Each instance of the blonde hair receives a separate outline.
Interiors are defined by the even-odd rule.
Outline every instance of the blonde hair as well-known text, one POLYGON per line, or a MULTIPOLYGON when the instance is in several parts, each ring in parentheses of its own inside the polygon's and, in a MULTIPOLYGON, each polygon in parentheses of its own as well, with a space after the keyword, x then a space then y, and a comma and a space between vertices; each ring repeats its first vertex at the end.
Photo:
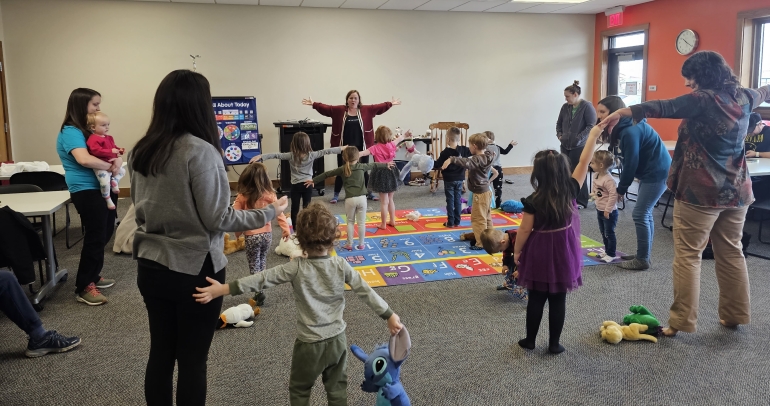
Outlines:
MULTIPOLYGON (((604 168, 608 171, 612 169, 615 165, 615 158, 611 151, 603 150, 598 150, 594 152, 594 158, 598 163, 602 164, 604 168)), ((598 172, 597 177, 598 179, 598 172)))
POLYGON ((309 156, 310 152, 312 152, 312 148, 308 134, 304 132, 296 132, 293 137, 290 146, 290 150, 292 154, 292 158, 296 166, 299 166, 304 158, 309 156))
POLYGON ((491 144, 492 143, 495 141, 495 136, 493 132, 491 131, 484 131, 484 133, 489 139, 491 144))
POLYGON ((345 162, 343 172, 343 176, 348 177, 352 175, 351 165, 352 163, 359 159, 359 152, 357 146, 347 146, 342 152, 342 157, 345 162))
POLYGON ((447 130, 446 136, 447 134, 447 139, 454 142, 459 142, 459 140, 461 136, 461 130, 457 127, 452 127, 447 130))
POLYGON ((488 137, 483 133, 478 133, 471 135, 468 141, 470 145, 474 146, 479 150, 483 150, 487 148, 488 142, 488 137))
POLYGON ((392 132, 390 128, 386 126, 381 125, 376 129, 375 134, 375 142, 377 143, 384 144, 392 141, 392 132))
POLYGON ((238 192, 246 198, 246 208, 253 209, 258 200, 266 196, 272 196, 274 201, 275 196, 275 192, 272 186, 272 182, 269 177, 266 166, 262 163, 256 162, 248 165, 239 177, 238 184, 238 192))
POLYGON ((480 236, 481 242, 486 252, 491 255, 502 251, 502 245, 501 241, 504 237, 504 233, 497 229, 492 228, 488 228, 483 231, 480 236))
POLYGON ((94 128, 96 126, 96 122, 97 118, 101 118, 108 119, 110 118, 106 114, 99 111, 87 115, 87 120, 86 124, 88 129, 90 130, 94 128))

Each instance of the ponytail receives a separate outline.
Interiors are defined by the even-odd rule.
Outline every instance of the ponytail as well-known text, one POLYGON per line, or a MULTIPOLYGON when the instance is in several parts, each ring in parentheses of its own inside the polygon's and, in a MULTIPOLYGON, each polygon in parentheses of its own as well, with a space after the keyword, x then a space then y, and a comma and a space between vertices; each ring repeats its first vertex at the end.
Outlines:
POLYGON ((350 165, 350 162, 345 162, 343 172, 345 177, 350 177, 352 173, 350 165))

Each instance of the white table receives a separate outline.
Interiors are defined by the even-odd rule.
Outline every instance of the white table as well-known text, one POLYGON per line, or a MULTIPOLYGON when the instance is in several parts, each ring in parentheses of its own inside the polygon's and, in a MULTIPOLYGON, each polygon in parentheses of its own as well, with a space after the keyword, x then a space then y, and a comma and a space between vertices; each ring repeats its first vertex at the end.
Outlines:
POLYGON ((746 158, 749 175, 751 176, 765 176, 770 175, 770 158, 746 158))
POLYGON ((675 149, 677 142, 677 141, 663 141, 663 143, 669 152, 675 150, 675 149))
MULTIPOLYGON (((49 165, 49 169, 48 171, 53 172, 60 173, 58 174, 64 175, 65 171, 64 170, 63 165, 49 165)), ((10 176, 0 175, 0 181, 7 180, 9 180, 12 175, 10 176)))
POLYGON ((28 217, 42 217, 44 243, 48 259, 47 282, 41 281, 41 288, 32 298, 32 304, 38 310, 42 307, 41 302, 45 297, 62 279, 67 277, 68 273, 66 269, 57 270, 57 262, 55 256, 53 242, 53 232, 51 224, 51 215, 70 201, 70 191, 56 191, 54 192, 43 192, 8 194, 0 194, 0 206, 8 206, 12 209, 28 217))

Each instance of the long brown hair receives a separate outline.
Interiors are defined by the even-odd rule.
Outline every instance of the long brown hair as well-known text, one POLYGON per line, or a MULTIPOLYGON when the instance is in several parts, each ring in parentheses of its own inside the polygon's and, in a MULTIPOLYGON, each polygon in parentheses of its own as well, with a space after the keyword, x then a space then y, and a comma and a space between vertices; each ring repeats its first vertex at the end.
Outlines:
POLYGON ((135 171, 147 177, 162 173, 168 160, 174 152, 175 141, 188 134, 198 138, 213 146, 221 154, 222 152, 213 108, 209 82, 203 75, 189 70, 177 70, 168 74, 161 82, 154 97, 152 118, 146 133, 137 143, 132 153, 131 165, 135 171))
MULTIPOLYGON (((611 114, 618 110, 626 107, 624 102, 619 96, 611 95, 613 96, 608 96, 600 100, 598 104, 602 105, 607 108, 610 114, 611 114)), ((617 136, 617 132, 614 137, 614 139, 610 133, 608 128, 602 131, 600 138, 602 143, 608 143, 610 148, 612 148, 616 146, 618 142, 617 136)), ((597 119, 597 124, 602 120, 597 119)))
POLYGON ((275 192, 272 186, 272 183, 268 175, 267 168, 263 163, 256 162, 248 165, 239 177, 238 184, 238 192, 245 197, 247 202, 246 208, 254 208, 257 201, 267 195, 275 196, 275 192))
POLYGON ((352 163, 359 159, 359 149, 355 146, 347 146, 342 152, 342 157, 345 162, 343 172, 344 176, 347 177, 351 176, 352 172, 351 167, 352 163))
POLYGON ((312 148, 308 134, 304 132, 296 132, 293 137, 290 145, 290 149, 295 166, 299 166, 304 159, 309 156, 310 152, 312 152, 312 148))
POLYGON ((684 63, 681 69, 682 76, 695 81, 699 89, 718 91, 723 91, 735 97, 739 88, 741 88, 740 81, 720 53, 712 51, 700 51, 690 56, 684 63))
POLYGON ((531 185, 535 190, 530 203, 538 209, 538 215, 547 229, 557 228, 566 226, 567 222, 573 211, 571 190, 572 186, 572 176, 570 172, 570 166, 566 156, 554 150, 543 150, 536 154, 533 163, 533 170, 530 181, 531 185))
POLYGON ((77 88, 72 91, 67 102, 65 117, 61 126, 60 130, 63 130, 65 126, 72 126, 81 131, 86 139, 91 133, 87 124, 88 106, 92 98, 96 96, 101 96, 100 92, 87 88, 77 88))

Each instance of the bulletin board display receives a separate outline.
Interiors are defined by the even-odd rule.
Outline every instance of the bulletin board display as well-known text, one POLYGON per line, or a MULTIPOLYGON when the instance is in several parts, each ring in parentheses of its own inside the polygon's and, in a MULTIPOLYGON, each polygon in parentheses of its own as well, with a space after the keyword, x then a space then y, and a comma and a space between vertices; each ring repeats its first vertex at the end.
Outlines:
POLYGON ((224 161, 226 165, 247 164, 252 157, 261 154, 261 137, 258 131, 258 125, 256 107, 256 99, 252 97, 214 97, 212 100, 221 144, 224 154, 224 161))

